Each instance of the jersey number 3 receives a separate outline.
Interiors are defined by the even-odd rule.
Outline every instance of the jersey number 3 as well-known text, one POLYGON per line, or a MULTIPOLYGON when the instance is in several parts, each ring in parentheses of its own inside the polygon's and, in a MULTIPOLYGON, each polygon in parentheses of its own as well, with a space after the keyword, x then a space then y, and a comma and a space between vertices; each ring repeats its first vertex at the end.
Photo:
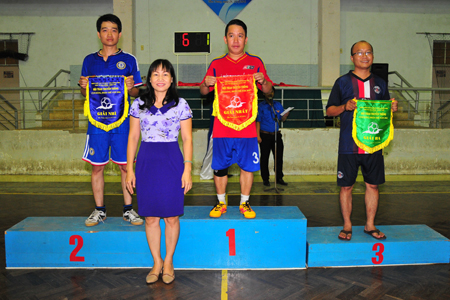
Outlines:
POLYGON ((253 163, 256 164, 260 163, 259 162, 259 159, 258 154, 259 153, 253 152, 252 156, 254 157, 253 163))

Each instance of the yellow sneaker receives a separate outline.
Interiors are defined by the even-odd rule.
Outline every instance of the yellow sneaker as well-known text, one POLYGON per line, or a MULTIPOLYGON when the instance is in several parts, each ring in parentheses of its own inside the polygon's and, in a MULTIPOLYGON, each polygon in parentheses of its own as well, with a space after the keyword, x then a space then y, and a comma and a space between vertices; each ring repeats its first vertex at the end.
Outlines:
POLYGON ((248 201, 240 205, 239 210, 240 208, 240 212, 245 216, 243 217, 251 219, 255 218, 256 214, 251 208, 248 201))
POLYGON ((226 213, 227 209, 227 208, 226 204, 222 203, 218 201, 217 202, 217 203, 212 209, 210 212, 210 217, 216 218, 221 217, 222 214, 226 213))

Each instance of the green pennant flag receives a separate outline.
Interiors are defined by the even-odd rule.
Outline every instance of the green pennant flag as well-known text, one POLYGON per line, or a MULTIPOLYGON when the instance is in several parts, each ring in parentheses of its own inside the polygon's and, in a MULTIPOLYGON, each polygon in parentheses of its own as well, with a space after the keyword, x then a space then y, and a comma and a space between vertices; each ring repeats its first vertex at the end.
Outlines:
POLYGON ((355 100, 357 107, 354 111, 353 120, 352 136, 357 146, 365 151, 369 153, 373 153, 386 147, 393 138, 394 136, 394 129, 392 121, 393 117, 391 109, 392 101, 390 100, 355 100))

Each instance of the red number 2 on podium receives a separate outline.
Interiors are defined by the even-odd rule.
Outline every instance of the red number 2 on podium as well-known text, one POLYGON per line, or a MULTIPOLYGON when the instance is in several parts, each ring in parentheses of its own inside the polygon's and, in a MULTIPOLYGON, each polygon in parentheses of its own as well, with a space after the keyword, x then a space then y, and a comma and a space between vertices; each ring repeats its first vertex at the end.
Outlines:
POLYGON ((235 240, 235 229, 229 229, 226 233, 226 235, 229 239, 229 256, 234 256, 236 255, 235 240))
POLYGON ((78 242, 78 243, 74 250, 71 252, 70 257, 70 261, 79 262, 84 262, 85 260, 84 256, 77 256, 78 252, 83 246, 83 238, 79 235, 72 235, 71 237, 70 235, 69 243, 70 245, 74 245, 76 244, 75 240, 79 241, 78 242))
POLYGON ((373 251, 377 251, 377 250, 379 251, 374 254, 379 257, 378 258, 372 257, 372 263, 375 264, 380 264, 382 263, 384 258, 383 255, 384 249, 384 245, 381 243, 377 243, 373 245, 372 249, 373 251))

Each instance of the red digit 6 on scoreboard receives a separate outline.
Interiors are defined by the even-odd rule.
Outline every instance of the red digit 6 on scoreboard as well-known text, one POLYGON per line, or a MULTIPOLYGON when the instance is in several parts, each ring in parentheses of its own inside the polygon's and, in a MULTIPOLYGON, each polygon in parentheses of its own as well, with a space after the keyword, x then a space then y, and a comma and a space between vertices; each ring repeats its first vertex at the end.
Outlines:
POLYGON ((78 243, 74 250, 71 252, 70 257, 70 261, 77 262, 84 262, 85 260, 84 256, 77 256, 77 255, 79 251, 83 246, 83 238, 79 235, 72 235, 71 237, 70 235, 69 243, 70 245, 74 245, 76 244, 75 240, 79 241, 78 242, 78 243))
POLYGON ((373 245, 372 249, 373 251, 377 251, 377 250, 379 251, 374 254, 379 257, 378 258, 378 260, 376 257, 372 257, 372 263, 375 264, 380 264, 382 263, 384 258, 383 255, 384 249, 384 245, 381 243, 377 243, 373 245))

